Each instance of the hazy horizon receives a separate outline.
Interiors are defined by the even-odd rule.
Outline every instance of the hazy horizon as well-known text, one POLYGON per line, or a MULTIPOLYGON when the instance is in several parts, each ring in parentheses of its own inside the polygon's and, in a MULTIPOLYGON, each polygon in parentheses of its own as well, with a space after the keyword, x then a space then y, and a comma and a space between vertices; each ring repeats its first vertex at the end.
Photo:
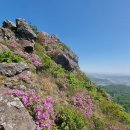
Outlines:
POLYGON ((89 74, 93 74, 94 76, 94 74, 101 75, 105 75, 118 76, 130 76, 130 74, 128 73, 116 73, 104 72, 89 72, 91 71, 87 72, 84 71, 85 73, 89 75, 89 74))

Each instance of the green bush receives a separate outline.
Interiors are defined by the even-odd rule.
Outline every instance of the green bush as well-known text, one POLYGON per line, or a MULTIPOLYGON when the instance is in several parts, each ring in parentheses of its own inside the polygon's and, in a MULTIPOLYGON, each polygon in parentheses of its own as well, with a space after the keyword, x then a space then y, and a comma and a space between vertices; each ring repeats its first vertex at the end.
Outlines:
POLYGON ((69 83, 74 86, 78 86, 83 87, 89 90, 92 90, 93 88, 93 86, 91 82, 90 81, 86 82, 78 80, 73 73, 68 73, 67 78, 69 83))
POLYGON ((4 52, 0 53, 0 62, 10 63, 14 63, 23 62, 23 59, 17 55, 14 54, 10 51, 2 51, 4 52))
POLYGON ((91 129, 95 130, 105 130, 106 125, 99 117, 93 116, 92 119, 94 126, 95 127, 91 129))
POLYGON ((107 115, 109 118, 113 120, 114 119, 119 120, 117 121, 124 122, 130 124, 130 115, 126 112, 125 111, 123 107, 115 103, 111 102, 105 102, 101 103, 103 104, 102 110, 103 108, 103 113, 107 115))
POLYGON ((85 126, 86 125, 85 120, 82 115, 77 112, 74 110, 70 108, 65 108, 67 107, 63 108, 62 108, 57 117, 57 119, 56 123, 58 127, 58 129, 63 130, 82 130, 85 126))

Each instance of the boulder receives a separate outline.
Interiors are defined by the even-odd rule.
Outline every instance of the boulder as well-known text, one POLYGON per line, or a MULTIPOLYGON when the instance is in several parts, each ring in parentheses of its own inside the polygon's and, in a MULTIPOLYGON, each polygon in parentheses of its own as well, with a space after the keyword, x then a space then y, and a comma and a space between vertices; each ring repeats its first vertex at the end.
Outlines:
POLYGON ((21 39, 23 40, 19 40, 20 45, 25 49, 23 50, 29 53, 33 52, 34 48, 35 41, 34 43, 33 41, 31 42, 32 41, 21 39))
POLYGON ((7 63, 9 64, 5 63, 0 63, 0 72, 1 74, 9 77, 14 76, 28 69, 29 69, 28 64, 23 62, 19 63, 7 63))
POLYGON ((63 65, 61 66, 67 70, 72 71, 78 68, 78 64, 73 60, 68 57, 67 55, 63 54, 59 54, 56 58, 56 60, 55 60, 57 64, 63 65))
POLYGON ((75 70, 79 68, 78 63, 78 57, 77 56, 72 50, 62 43, 58 44, 61 46, 61 50, 59 54, 56 56, 55 61, 57 64, 61 64, 63 68, 65 68, 67 70, 71 71, 75 70))
POLYGON ((8 20, 5 20, 3 23, 3 27, 6 28, 10 28, 8 29, 15 30, 16 28, 16 24, 8 20))
POLYGON ((22 103, 19 99, 19 98, 9 95, 3 94, 1 92, 0 97, 0 130, 35 130, 36 126, 34 121, 33 121, 31 116, 29 114, 25 107, 24 107, 22 103))
POLYGON ((30 39, 34 39, 34 41, 37 37, 37 36, 34 32, 30 26, 24 19, 20 18, 18 19, 16 19, 17 32, 19 37, 25 39, 29 40, 30 39))
POLYGON ((15 33, 10 30, 11 29, 0 27, 0 37, 4 39, 5 40, 15 39, 15 33))

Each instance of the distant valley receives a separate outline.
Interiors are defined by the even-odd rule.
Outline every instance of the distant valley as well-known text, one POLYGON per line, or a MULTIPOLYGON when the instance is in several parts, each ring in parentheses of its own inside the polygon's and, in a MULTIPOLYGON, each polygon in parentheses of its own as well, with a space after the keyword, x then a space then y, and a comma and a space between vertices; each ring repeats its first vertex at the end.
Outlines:
POLYGON ((98 85, 104 85, 102 86, 106 85, 117 84, 121 84, 125 85, 130 86, 130 75, 116 75, 104 74, 90 73, 88 75, 92 81, 98 85))
POLYGON ((126 111, 130 113, 130 76, 122 75, 114 75, 98 74, 89 74, 90 79, 98 86, 101 88, 105 89, 111 96, 113 98, 111 99, 118 103, 124 107, 126 111))

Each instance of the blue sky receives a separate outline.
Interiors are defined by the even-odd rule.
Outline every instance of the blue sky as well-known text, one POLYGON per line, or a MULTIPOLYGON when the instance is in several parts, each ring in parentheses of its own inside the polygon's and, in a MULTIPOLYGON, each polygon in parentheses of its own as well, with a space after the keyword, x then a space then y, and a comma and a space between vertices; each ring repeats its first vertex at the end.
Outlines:
POLYGON ((35 25, 37 25, 40 31, 45 31, 51 34, 57 34, 63 42, 64 42, 74 50, 78 54, 79 58, 79 62, 81 69, 87 72, 115 73, 123 73, 130 74, 130 0, 11 0, 13 1, 7 0, 1 0, 0 15, 0 22, 2 23, 3 19, 9 19, 13 21, 17 18, 21 17, 26 19, 31 22, 35 25))

